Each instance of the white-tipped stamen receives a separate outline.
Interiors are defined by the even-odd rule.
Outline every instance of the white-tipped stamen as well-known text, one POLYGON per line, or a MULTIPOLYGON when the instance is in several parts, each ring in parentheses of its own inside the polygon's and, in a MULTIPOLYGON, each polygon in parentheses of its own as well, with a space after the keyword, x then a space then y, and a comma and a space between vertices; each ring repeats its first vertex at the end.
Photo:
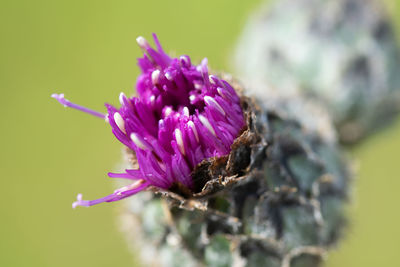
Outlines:
POLYGON ((171 107, 167 107, 164 111, 165 118, 166 117, 168 117, 172 112, 173 111, 171 107))
POLYGON ((51 97, 57 100, 61 104, 65 107, 68 107, 67 103, 69 102, 69 101, 65 99, 65 95, 63 94, 52 94, 51 97))
POLYGON ((149 45, 147 41, 144 37, 140 36, 136 38, 136 41, 139 46, 140 47, 144 49, 146 49, 149 45))
POLYGON ((198 90, 202 89, 202 86, 204 85, 197 83, 194 84, 195 89, 199 89, 198 90))
POLYGON ((159 83, 160 71, 161 70, 156 69, 158 70, 154 70, 151 75, 152 83, 155 85, 159 83))
POLYGON ((207 105, 211 106, 214 105, 221 114, 225 116, 225 114, 226 114, 224 110, 215 99, 209 96, 205 96, 204 99, 207 105))
POLYGON ((116 124, 121 131, 126 134, 125 125, 125 123, 121 115, 119 115, 121 114, 117 112, 115 113, 114 114, 114 120, 116 124))
POLYGON ((126 105, 130 107, 132 107, 132 104, 127 96, 122 92, 121 92, 119 96, 119 100, 121 104, 122 105, 126 105))
POLYGON ((190 94, 189 99, 191 103, 195 101, 196 97, 195 95, 191 95, 190 94))
POLYGON ((217 89, 218 93, 220 96, 225 98, 225 96, 222 90, 224 90, 222 88, 218 87, 217 89))
POLYGON ((216 135, 215 131, 210 123, 207 118, 202 115, 199 115, 199 118, 202 124, 216 137, 216 135))
POLYGON ((182 154, 185 155, 185 150, 183 142, 182 133, 180 130, 181 129, 175 129, 175 136, 177 143, 179 149, 182 154))
POLYGON ((105 119, 106 115, 96 111, 90 109, 79 105, 71 102, 69 100, 65 99, 64 94, 52 94, 51 97, 55 99, 61 104, 65 107, 67 107, 75 109, 89 114, 100 118, 105 119))
POLYGON ((188 60, 185 56, 181 56, 180 59, 180 60, 184 61, 186 65, 189 65, 189 61, 188 60))
POLYGON ((169 81, 172 81, 173 79, 172 75, 168 72, 167 73, 166 71, 165 76, 169 81))
POLYGON ((196 128, 194 123, 191 121, 190 122, 189 120, 188 125, 192 130, 194 134, 197 141, 198 143, 199 141, 199 136, 196 128))
POLYGON ((209 79, 210 83, 215 85, 216 84, 213 78, 215 78, 215 75, 209 75, 209 79))
POLYGON ((190 115, 189 110, 187 107, 184 107, 183 110, 183 114, 187 117, 191 116, 190 115))
POLYGON ((226 99, 230 99, 228 98, 229 94, 226 90, 220 87, 218 87, 217 90, 219 95, 224 98, 226 99))
POLYGON ((119 101, 121 105, 124 105, 124 99, 126 99, 127 98, 125 94, 122 92, 121 92, 119 96, 119 101))
POLYGON ((147 148, 147 146, 140 140, 136 134, 137 133, 131 133, 130 137, 134 144, 138 147, 143 150, 146 150, 147 148))
POLYGON ((72 208, 75 209, 78 205, 79 207, 80 203, 82 200, 83 199, 82 194, 78 194, 77 197, 77 201, 73 202, 72 204, 72 208))
POLYGON ((155 99, 155 95, 151 95, 150 99, 150 103, 153 105, 154 105, 155 99))

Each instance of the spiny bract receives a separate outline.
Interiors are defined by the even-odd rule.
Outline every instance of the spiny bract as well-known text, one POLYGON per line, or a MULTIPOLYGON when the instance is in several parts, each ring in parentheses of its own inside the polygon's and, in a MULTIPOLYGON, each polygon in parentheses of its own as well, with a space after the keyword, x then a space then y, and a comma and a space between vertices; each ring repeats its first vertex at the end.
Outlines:
POLYGON ((234 143, 230 154, 226 157, 205 160, 194 170, 193 177, 208 180, 202 191, 187 197, 167 191, 156 190, 150 194, 137 195, 127 202, 122 218, 124 231, 132 243, 138 247, 137 251, 147 266, 224 266, 309 267, 318 266, 329 248, 334 245, 342 233, 345 222, 344 208, 348 193, 350 172, 347 165, 335 142, 329 141, 319 134, 305 129, 302 124, 283 115, 286 111, 262 106, 243 96, 242 105, 246 114, 247 128, 234 143))

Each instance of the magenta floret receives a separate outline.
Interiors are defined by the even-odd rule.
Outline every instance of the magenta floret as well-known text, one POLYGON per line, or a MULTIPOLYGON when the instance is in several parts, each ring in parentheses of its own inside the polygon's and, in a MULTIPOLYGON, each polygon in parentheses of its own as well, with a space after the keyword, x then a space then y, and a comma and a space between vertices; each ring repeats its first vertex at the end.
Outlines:
MULTIPOLYGON (((122 92, 119 98, 121 105, 119 109, 106 103, 108 114, 106 118, 111 126, 113 133, 120 142, 135 152, 139 167, 139 170, 127 170, 122 174, 109 173, 110 177, 135 180, 132 184, 119 189, 112 194, 103 198, 91 201, 82 200, 82 196, 78 195, 77 201, 73 203, 73 207, 79 206, 89 206, 104 202, 111 202, 125 198, 145 189, 150 186, 167 189, 178 183, 192 191, 194 185, 190 174, 198 164, 203 160, 211 157, 229 155, 231 146, 245 124, 239 98, 235 91, 229 83, 213 75, 208 75, 207 60, 203 60, 199 66, 192 65, 190 58, 185 55, 178 58, 171 58, 163 50, 155 34, 153 35, 157 50, 153 49, 142 36, 137 39, 138 44, 144 51, 144 56, 138 59, 138 64, 142 72, 138 78, 136 86, 138 97, 127 98, 122 92)), ((64 99, 62 95, 53 95, 57 100, 74 108, 74 104, 64 99)), ((100 113, 76 105, 79 109, 102 118, 100 113)))

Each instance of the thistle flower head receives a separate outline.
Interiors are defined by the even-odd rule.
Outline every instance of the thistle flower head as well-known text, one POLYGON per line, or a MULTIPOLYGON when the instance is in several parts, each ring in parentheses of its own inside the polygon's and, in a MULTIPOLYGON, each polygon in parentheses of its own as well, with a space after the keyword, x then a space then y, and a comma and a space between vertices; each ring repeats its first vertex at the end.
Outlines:
POLYGON ((130 196, 151 186, 164 189, 169 189, 175 185, 183 186, 192 191, 194 186, 191 174, 195 167, 204 159, 223 156, 229 154, 232 144, 245 124, 239 98, 232 86, 227 82, 213 75, 209 75, 207 65, 207 59, 203 60, 200 65, 193 65, 189 57, 185 55, 178 58, 172 58, 164 52, 156 36, 152 35, 157 49, 152 48, 146 40, 142 37, 137 38, 137 42, 144 52, 143 57, 138 59, 138 64, 142 72, 136 81, 137 97, 128 97, 121 92, 119 99, 121 105, 119 109, 106 103, 108 114, 104 115, 72 103, 65 99, 63 95, 52 95, 63 105, 81 110, 96 116, 105 118, 111 126, 113 133, 118 140, 135 153, 139 167, 138 169, 128 169, 123 173, 109 173, 110 177, 130 179, 133 183, 117 190, 112 194, 103 198, 91 201, 83 200, 80 194, 77 200, 72 206, 89 206, 104 202, 111 202, 130 196))

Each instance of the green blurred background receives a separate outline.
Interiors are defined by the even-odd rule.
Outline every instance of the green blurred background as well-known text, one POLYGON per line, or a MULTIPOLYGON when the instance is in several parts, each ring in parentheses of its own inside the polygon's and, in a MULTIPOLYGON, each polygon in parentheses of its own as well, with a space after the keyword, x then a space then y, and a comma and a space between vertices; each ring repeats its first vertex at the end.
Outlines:
MULTIPOLYGON (((135 261, 118 229, 117 210, 120 202, 72 210, 71 205, 77 193, 82 192, 86 198, 93 199, 112 192, 113 186, 105 173, 114 169, 121 157, 121 147, 104 122, 73 110, 66 110, 49 97, 54 92, 64 92, 69 99, 100 111, 104 110, 103 102, 117 103, 119 92, 131 93, 138 73, 135 60, 141 53, 134 39, 140 34, 150 39, 151 32, 156 32, 167 51, 174 51, 178 54, 190 54, 196 62, 206 55, 212 68, 230 70, 229 56, 247 16, 261 0, 241 1, 224 0, 216 1, 207 0, 199 1, 176 0, 170 1, 54 1, 47 0, 0 1, 0 76, 2 125, 1 130, 1 179, 0 266, 134 266, 135 261)), ((393 126, 351 150, 351 154, 358 158, 359 172, 352 206, 349 210, 351 223, 347 238, 329 258, 327 266, 400 266, 398 251, 400 247, 400 195, 398 189, 400 185, 398 152, 400 148, 400 119, 393 126)), ((387 0, 392 17, 400 16, 400 3, 396 0, 387 0)))

